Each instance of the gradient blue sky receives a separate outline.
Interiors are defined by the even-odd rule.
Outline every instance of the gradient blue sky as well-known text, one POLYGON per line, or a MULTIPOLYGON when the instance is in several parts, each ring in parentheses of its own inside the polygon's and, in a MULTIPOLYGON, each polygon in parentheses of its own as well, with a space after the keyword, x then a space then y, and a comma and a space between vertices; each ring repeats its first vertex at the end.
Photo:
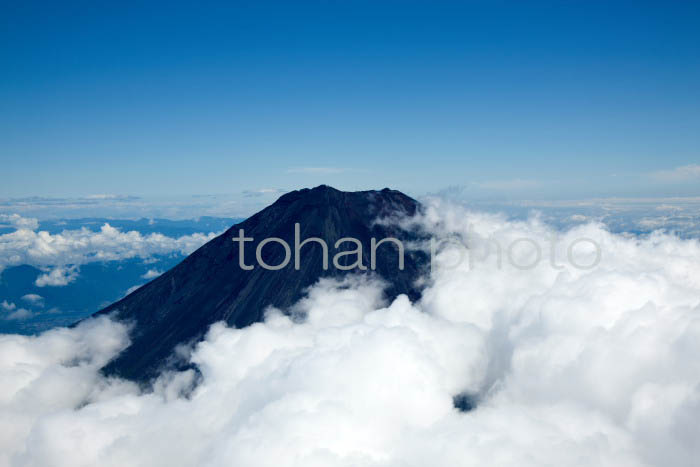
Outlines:
POLYGON ((207 3, 151 2, 149 6, 84 2, 18 2, 3 5, 0 17, 0 168, 0 198, 32 196, 83 196, 102 192, 150 196, 231 193, 269 188, 290 189, 324 183, 346 189, 394 187, 412 193, 434 192, 450 186, 473 197, 566 198, 601 196, 700 196, 700 3, 696 2, 324 2, 247 2, 207 3))

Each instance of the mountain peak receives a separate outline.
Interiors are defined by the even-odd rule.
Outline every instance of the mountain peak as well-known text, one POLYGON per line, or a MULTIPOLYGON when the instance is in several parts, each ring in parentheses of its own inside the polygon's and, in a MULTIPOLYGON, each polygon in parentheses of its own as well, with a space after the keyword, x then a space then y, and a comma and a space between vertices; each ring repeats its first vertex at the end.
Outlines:
POLYGON ((375 270, 365 267, 371 264, 371 238, 379 241, 389 237, 408 242, 417 239, 416 235, 394 226, 373 222, 378 218, 396 215, 412 216, 419 207, 418 202, 398 191, 388 189, 351 192, 344 192, 326 185, 285 193, 276 202, 207 243, 172 269, 99 313, 110 313, 117 319, 134 323, 130 346, 105 368, 106 373, 144 382, 157 375, 159 369, 169 361, 178 345, 192 343, 202 338, 212 323, 223 320, 230 326, 241 327, 263 320, 265 310, 269 305, 284 310, 303 297, 305 291, 323 277, 340 277, 347 274, 368 273, 380 276, 387 283, 386 298, 390 300, 403 293, 415 301, 420 295, 416 282, 427 263, 427 254, 405 249, 403 256, 397 247, 388 244, 376 249, 375 270), (311 237, 322 239, 328 247, 327 255, 318 243, 312 242, 299 249, 298 269, 296 257, 290 262, 279 243, 257 251, 263 240, 274 238, 283 241, 297 255, 295 237, 298 227, 301 242, 311 237), (336 251, 355 251, 348 245, 336 246, 337 242, 348 237, 358 240, 364 247, 359 255, 343 255, 341 266, 353 266, 352 257, 366 268, 343 269, 332 266, 325 268, 336 251), (242 268, 241 256, 252 262, 261 257, 265 264, 282 266, 274 270, 253 263, 251 269, 242 268), (249 241, 235 242, 239 235, 247 237, 249 241))
POLYGON ((312 188, 305 188, 289 192, 281 196, 277 201, 284 201, 288 199, 310 198, 323 196, 340 198, 347 197, 365 197, 370 196, 381 197, 400 198, 406 201, 415 203, 417 202, 400 191, 387 188, 380 190, 348 191, 342 191, 328 185, 323 184, 312 188))
POLYGON ((335 188, 328 185, 323 184, 317 186, 313 188, 305 188, 298 190, 293 191, 292 193, 309 194, 317 195, 327 193, 342 193, 341 191, 335 188))

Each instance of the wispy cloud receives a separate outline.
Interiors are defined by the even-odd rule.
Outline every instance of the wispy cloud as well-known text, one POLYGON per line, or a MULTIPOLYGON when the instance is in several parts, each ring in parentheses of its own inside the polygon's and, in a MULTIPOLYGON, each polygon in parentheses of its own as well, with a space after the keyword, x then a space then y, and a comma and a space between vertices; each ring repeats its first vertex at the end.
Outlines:
POLYGON ((275 188, 262 188, 260 189, 249 190, 245 190, 241 193, 245 197, 258 197, 269 196, 280 195, 286 192, 286 190, 275 188))
POLYGON ((28 310, 23 308, 19 308, 8 315, 4 318, 7 320, 19 321, 27 319, 33 316, 32 312, 28 310))
POLYGON ((671 169, 656 171, 651 174, 654 179, 665 182, 683 182, 695 180, 700 180, 700 164, 690 164, 688 165, 682 166, 671 169))
POLYGON ((85 197, 82 199, 89 200, 136 200, 141 199, 140 197, 128 195, 106 194, 93 194, 85 197))
POLYGON ((124 297, 129 295, 144 285, 145 284, 139 284, 126 289, 128 290, 124 293, 124 297))
POLYGON ((468 195, 489 194, 497 192, 527 191, 542 186, 542 182, 530 179, 503 179, 499 180, 470 181, 460 185, 453 185, 440 190, 435 193, 436 195, 456 199, 462 198, 468 195))

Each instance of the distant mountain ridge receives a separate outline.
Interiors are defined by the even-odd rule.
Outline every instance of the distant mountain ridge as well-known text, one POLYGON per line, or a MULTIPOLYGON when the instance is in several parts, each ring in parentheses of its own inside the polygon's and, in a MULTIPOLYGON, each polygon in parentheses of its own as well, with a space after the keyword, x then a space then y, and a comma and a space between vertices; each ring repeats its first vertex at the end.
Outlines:
MULTIPOLYGON (((387 189, 376 191, 345 192, 323 185, 312 189, 304 189, 285 194, 274 203, 201 247, 175 267, 121 300, 100 311, 97 315, 110 314, 118 320, 132 322, 131 345, 104 368, 105 373, 139 381, 146 381, 156 376, 178 345, 194 342, 202 338, 211 324, 221 320, 234 327, 243 327, 262 320, 265 309, 269 306, 285 309, 300 299, 307 288, 323 277, 339 277, 349 273, 366 272, 356 270, 344 271, 332 266, 323 271, 323 251, 316 242, 303 246, 299 271, 294 269, 294 258, 281 270, 268 270, 257 266, 250 271, 239 268, 239 243, 233 241, 241 229, 256 241, 243 243, 247 263, 254 263, 258 242, 274 236, 294 246, 294 226, 298 222, 302 241, 311 237, 323 239, 329 247, 329 263, 336 251, 354 249, 345 243, 336 250, 334 244, 343 237, 354 237, 363 244, 363 263, 369 266, 371 237, 380 240, 393 237, 407 243, 420 237, 397 226, 374 222, 388 216, 413 216, 420 207, 417 201, 398 191, 387 189)), ((386 294, 389 300, 406 293, 413 301, 420 297, 420 288, 415 284, 428 263, 427 254, 406 249, 404 269, 400 271, 398 250, 393 246, 382 245, 376 249, 376 274, 387 282, 386 294)), ((268 265, 279 265, 285 258, 285 251, 278 243, 271 243, 262 250, 262 258, 268 265)), ((351 255, 344 257, 344 265, 353 264, 355 258, 351 255)))

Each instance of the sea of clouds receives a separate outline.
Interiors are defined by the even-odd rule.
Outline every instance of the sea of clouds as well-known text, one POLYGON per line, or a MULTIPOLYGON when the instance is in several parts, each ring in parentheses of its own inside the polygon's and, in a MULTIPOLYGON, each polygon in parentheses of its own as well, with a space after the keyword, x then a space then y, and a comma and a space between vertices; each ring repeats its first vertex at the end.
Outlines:
MULTIPOLYGON (((265 322, 238 330, 217 323, 187 357, 199 368, 200 379, 191 371, 163 374, 149 391, 125 381, 101 377, 99 368, 128 344, 128 328, 106 318, 89 320, 72 329, 55 329, 35 337, 0 335, 0 465, 37 466, 411 466, 695 466, 700 453, 700 242, 661 233, 640 237, 610 233, 602 224, 589 223, 558 233, 536 217, 515 222, 498 215, 467 211, 460 207, 432 201, 424 215, 412 221, 440 236, 463 235, 473 252, 495 242, 506 246, 523 237, 547 244, 555 233, 559 237, 552 255, 526 271, 494 257, 453 267, 450 248, 442 251, 421 302, 412 303, 403 295, 390 304, 383 301, 381 281, 352 276, 341 282, 322 280, 291 310, 269 310, 265 322), (567 259, 567 247, 582 237, 595 241, 603 255, 592 269, 576 268, 567 259), (453 407, 456 394, 475 402, 475 409, 464 412, 453 407)), ((512 253, 522 261, 533 253, 524 247, 512 253)), ((581 247, 582 262, 592 253, 581 247)))
POLYGON ((91 262, 116 261, 132 258, 148 259, 155 255, 177 253, 188 255, 203 244, 214 238, 216 234, 195 233, 178 237, 171 237, 158 233, 145 234, 135 231, 124 232, 106 223, 102 225, 99 231, 93 231, 84 227, 77 230, 67 230, 54 234, 39 230, 39 220, 18 215, 0 214, 0 225, 12 226, 15 230, 9 233, 0 234, 0 274, 5 268, 24 264, 40 268, 45 272, 36 279, 35 285, 39 287, 50 286, 64 286, 74 281, 78 276, 80 266, 91 262))

